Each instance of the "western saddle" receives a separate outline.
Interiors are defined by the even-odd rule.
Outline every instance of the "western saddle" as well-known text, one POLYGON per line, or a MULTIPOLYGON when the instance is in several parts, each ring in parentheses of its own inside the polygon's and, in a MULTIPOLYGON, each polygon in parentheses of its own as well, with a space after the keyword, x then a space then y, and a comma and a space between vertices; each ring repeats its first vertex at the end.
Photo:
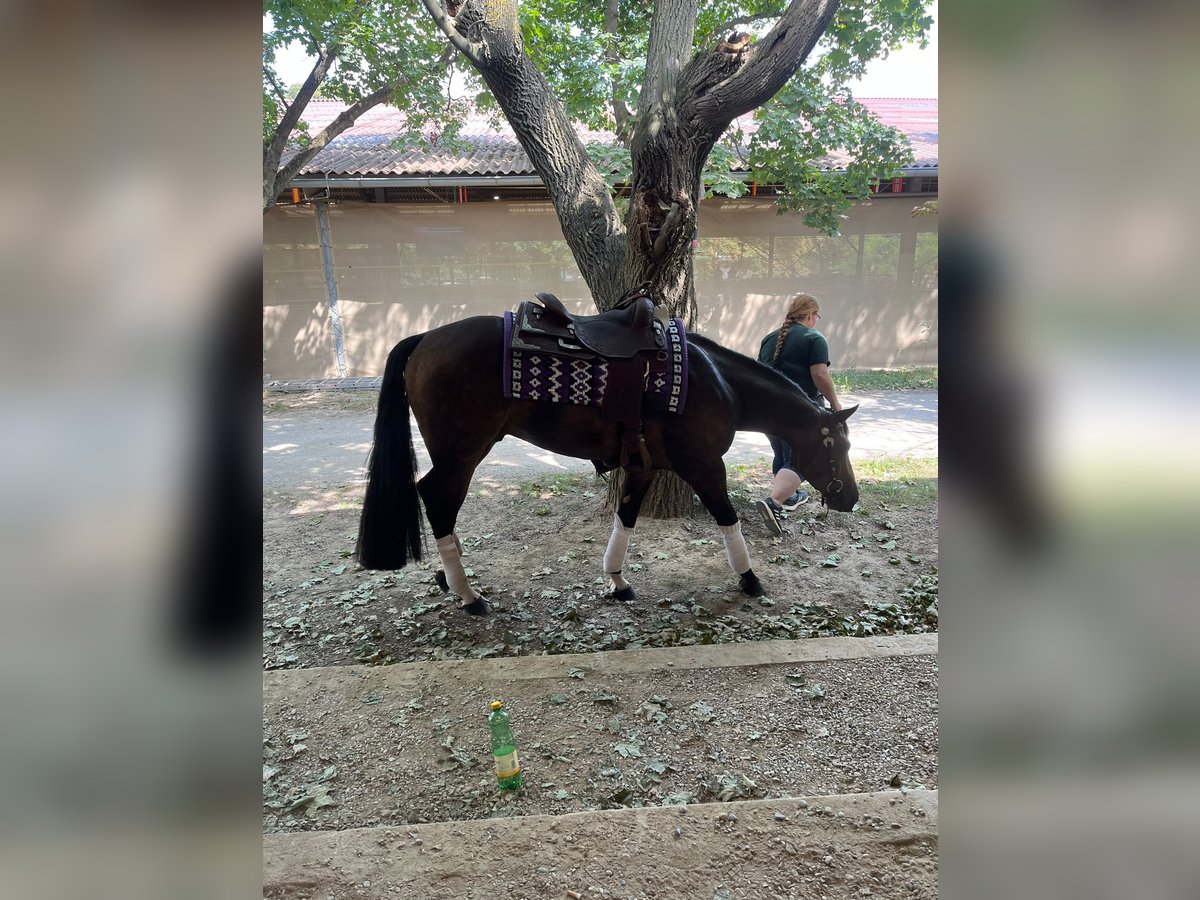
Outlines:
POLYGON ((650 296, 650 286, 648 282, 624 295, 613 308, 595 315, 581 316, 572 315, 555 295, 545 292, 534 293, 541 305, 526 301, 521 304, 516 318, 517 326, 514 330, 513 348, 532 350, 566 356, 598 356, 609 359, 629 359, 642 352, 666 349, 666 338, 654 315, 656 304, 650 296))
MULTIPOLYGON (((651 284, 647 281, 622 296, 612 308, 595 315, 573 316, 557 297, 547 292, 534 293, 540 305, 531 301, 522 302, 515 315, 511 346, 514 351, 528 351, 575 359, 605 359, 608 364, 608 382, 601 408, 602 419, 619 423, 621 436, 620 465, 628 467, 635 458, 638 464, 649 469, 651 460, 643 435, 641 407, 649 365, 646 354, 666 351, 668 344, 664 326, 655 314, 656 304, 651 295, 651 284)), ((598 470, 604 471, 616 467, 607 461, 594 461, 598 470)))

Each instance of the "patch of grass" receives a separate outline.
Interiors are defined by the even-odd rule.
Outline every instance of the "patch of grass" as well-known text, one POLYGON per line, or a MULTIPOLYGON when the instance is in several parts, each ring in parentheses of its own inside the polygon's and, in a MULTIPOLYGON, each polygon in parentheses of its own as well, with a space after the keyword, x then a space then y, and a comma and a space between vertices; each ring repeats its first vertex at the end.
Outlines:
POLYGON ((862 369, 832 370, 831 374, 836 388, 840 392, 891 390, 938 390, 938 367, 905 367, 893 369, 862 369))
POLYGON ((377 409, 380 391, 376 390, 357 390, 353 391, 315 391, 299 393, 263 392, 263 415, 276 414, 296 410, 317 409, 321 410, 372 411, 377 409))
POLYGON ((938 460, 934 458, 905 458, 887 457, 871 460, 860 460, 853 464, 862 497, 916 503, 938 499, 938 460))
POLYGON ((938 459, 934 457, 881 457, 875 459, 854 461, 853 466, 857 479, 870 478, 882 481, 892 481, 926 479, 938 479, 938 459))
POLYGON ((567 493, 576 493, 586 489, 594 489, 596 480, 595 476, 589 474, 573 473, 539 475, 531 479, 521 481, 518 488, 521 495, 537 499, 552 496, 557 496, 567 493))
MULTIPOLYGON (((853 463, 854 472, 863 498, 890 501, 918 503, 936 500, 938 496, 938 460, 934 458, 902 457, 886 457, 870 460, 858 460, 853 463)), ((765 460, 755 464, 740 464, 727 466, 728 476, 727 489, 734 505, 745 504, 762 494, 763 488, 771 483, 770 465, 765 460)))

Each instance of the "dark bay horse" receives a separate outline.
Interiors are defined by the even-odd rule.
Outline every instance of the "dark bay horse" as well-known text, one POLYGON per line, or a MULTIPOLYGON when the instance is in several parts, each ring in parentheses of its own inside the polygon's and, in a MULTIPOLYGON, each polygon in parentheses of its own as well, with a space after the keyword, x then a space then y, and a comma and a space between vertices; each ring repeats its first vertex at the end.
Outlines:
MULTIPOLYGON (((502 381, 503 319, 492 316, 467 318, 403 340, 389 354, 382 384, 357 547, 357 559, 367 569, 398 569, 422 557, 421 500, 445 570, 444 585, 460 596, 465 612, 480 615, 488 613, 487 601, 469 585, 460 559, 462 546, 453 530, 473 473, 497 441, 510 434, 552 452, 615 466, 620 457, 621 440, 616 423, 603 421, 597 407, 504 398, 502 381), (411 406, 433 465, 418 482, 409 417, 411 406)), ((752 570, 738 517, 727 494, 724 456, 739 429, 778 435, 791 445, 796 466, 833 510, 850 511, 859 494, 848 456, 849 442, 845 421, 858 407, 835 412, 818 409, 793 382, 769 367, 697 335, 689 333, 687 399, 682 413, 643 411, 645 438, 653 469, 673 470, 690 485, 721 530, 729 562, 745 593, 759 597, 765 592, 752 570)), ((634 592, 621 575, 626 549, 653 472, 649 468, 626 467, 624 490, 603 564, 619 600, 633 600, 634 592)))

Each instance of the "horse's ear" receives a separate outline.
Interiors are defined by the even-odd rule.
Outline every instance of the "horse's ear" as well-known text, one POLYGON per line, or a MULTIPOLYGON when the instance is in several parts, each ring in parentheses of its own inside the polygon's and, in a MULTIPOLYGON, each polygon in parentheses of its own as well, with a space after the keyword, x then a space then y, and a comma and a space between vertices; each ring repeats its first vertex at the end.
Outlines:
POLYGON ((839 422, 844 422, 859 408, 859 404, 855 404, 854 406, 837 411, 833 415, 834 421, 839 422))

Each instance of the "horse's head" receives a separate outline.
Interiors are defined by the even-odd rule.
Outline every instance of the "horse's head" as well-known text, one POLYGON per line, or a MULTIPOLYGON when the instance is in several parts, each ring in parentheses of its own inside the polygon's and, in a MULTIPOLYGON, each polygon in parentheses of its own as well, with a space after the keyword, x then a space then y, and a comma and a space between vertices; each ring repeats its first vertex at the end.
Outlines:
POLYGON ((858 409, 857 405, 836 412, 822 409, 815 429, 806 429, 802 440, 793 444, 793 460, 797 470, 821 492, 823 503, 834 510, 850 511, 858 500, 859 493, 849 458, 850 444, 846 420, 858 409))

